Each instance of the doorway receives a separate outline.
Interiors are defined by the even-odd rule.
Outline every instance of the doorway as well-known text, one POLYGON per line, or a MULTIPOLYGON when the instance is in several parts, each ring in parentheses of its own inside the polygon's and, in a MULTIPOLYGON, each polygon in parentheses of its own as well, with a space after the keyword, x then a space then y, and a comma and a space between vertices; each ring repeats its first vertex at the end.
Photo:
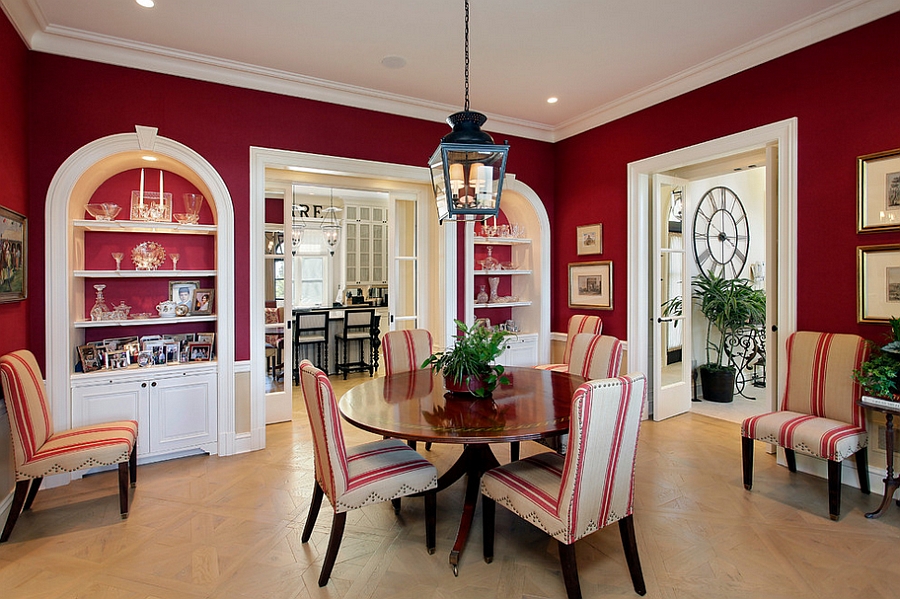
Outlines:
MULTIPOLYGON (((650 393, 645 416, 660 419, 690 410, 691 401, 684 402, 686 393, 693 393, 693 380, 689 384, 682 373, 689 372, 687 364, 681 363, 681 375, 676 381, 680 388, 673 390, 664 378, 664 359, 669 353, 659 346, 671 333, 663 334, 660 329, 673 326, 662 314, 668 295, 660 291, 661 255, 679 254, 685 269, 694 263, 690 240, 685 233, 684 244, 674 253, 672 247, 662 247, 657 231, 669 218, 655 200, 660 194, 660 177, 697 173, 701 167, 714 167, 749 152, 764 152, 767 162, 766 239, 765 249, 766 261, 772 265, 764 282, 767 295, 775 300, 768 302, 766 327, 768 353, 766 393, 758 411, 774 409, 776 399, 784 389, 784 359, 779 340, 796 329, 795 287, 796 251, 796 119, 791 119, 628 164, 629 223, 628 262, 629 312, 628 317, 629 369, 648 373, 650 393)), ((683 207, 685 227, 692 222, 695 207, 685 203, 683 207)), ((687 269, 680 281, 685 298, 689 298, 687 269)), ((685 333, 691 329, 688 315, 683 324, 685 333)), ((686 300, 684 314, 690 314, 686 300)), ((678 184, 670 184, 669 194, 678 184)))

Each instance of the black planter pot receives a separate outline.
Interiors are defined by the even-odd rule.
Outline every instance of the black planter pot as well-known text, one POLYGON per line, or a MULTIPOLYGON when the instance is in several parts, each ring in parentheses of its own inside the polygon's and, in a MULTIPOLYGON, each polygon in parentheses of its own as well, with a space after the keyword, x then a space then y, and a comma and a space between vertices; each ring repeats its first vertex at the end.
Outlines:
POLYGON ((728 403, 733 401, 735 378, 735 372, 732 370, 710 370, 702 366, 699 368, 702 390, 704 400, 722 403, 728 403))

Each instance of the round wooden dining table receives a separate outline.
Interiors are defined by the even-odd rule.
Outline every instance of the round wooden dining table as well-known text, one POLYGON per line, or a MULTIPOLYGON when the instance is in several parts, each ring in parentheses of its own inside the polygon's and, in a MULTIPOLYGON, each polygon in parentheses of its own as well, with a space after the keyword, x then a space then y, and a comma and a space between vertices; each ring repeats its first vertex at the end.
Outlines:
POLYGON ((466 474, 467 478, 464 506, 456 540, 449 559, 454 575, 458 574, 459 558, 468 536, 480 491, 480 478, 483 473, 499 464, 490 447, 492 443, 515 442, 559 435, 568 431, 571 401, 574 392, 586 379, 568 373, 509 366, 505 373, 511 384, 498 386, 490 398, 482 399, 448 393, 444 388, 442 376, 429 369, 390 375, 364 382, 345 393, 338 403, 343 418, 358 428, 384 436, 422 442, 463 444, 464 448, 459 458, 438 480, 438 491, 445 489, 466 474))

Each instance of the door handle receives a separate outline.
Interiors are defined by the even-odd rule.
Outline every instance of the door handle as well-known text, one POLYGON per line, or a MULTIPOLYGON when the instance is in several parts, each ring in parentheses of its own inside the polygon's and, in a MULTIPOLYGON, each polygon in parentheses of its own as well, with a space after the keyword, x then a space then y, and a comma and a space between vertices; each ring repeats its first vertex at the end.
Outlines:
POLYGON ((658 323, 671 322, 675 320, 672 318, 665 318, 659 317, 657 320, 658 323))

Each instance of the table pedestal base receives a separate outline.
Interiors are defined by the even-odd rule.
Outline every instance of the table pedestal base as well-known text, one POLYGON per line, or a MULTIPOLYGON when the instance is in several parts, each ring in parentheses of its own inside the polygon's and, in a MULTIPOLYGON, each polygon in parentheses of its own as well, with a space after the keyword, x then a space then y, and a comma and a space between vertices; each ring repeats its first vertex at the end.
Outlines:
MULTIPOLYGON (((889 506, 894 493, 900 486, 900 476, 894 476, 893 470, 894 436, 893 415, 890 411, 885 411, 886 419, 885 437, 886 460, 886 476, 884 480, 885 489, 881 505, 877 510, 865 514, 865 518, 877 518, 881 516, 889 506)), ((900 506, 900 500, 898 500, 896 505, 900 506)))

